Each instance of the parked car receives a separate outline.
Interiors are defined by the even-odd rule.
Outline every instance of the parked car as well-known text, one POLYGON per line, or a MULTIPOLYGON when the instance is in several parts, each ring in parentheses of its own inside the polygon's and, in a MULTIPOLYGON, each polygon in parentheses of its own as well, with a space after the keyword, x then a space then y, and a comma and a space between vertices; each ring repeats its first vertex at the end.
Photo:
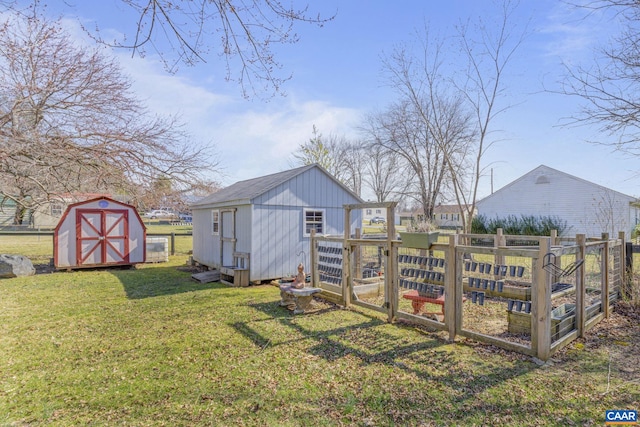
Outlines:
POLYGON ((164 210, 161 209, 157 210, 153 210, 148 212, 143 215, 144 218, 156 219, 161 218, 170 218, 175 217, 174 213, 167 210, 164 210))
POLYGON ((375 224, 385 224, 386 222, 385 218, 377 216, 370 219, 370 225, 375 224))
POLYGON ((186 213, 180 213, 179 216, 180 221, 191 223, 192 221, 192 214, 186 213))

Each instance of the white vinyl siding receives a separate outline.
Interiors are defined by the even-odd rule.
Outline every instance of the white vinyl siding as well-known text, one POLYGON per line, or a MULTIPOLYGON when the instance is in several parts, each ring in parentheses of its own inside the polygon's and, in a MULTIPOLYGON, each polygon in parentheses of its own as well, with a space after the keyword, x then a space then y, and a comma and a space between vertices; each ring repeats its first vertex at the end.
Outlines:
POLYGON ((591 237, 600 237, 604 231, 615 237, 619 231, 625 231, 628 238, 633 226, 628 220, 633 214, 630 204, 634 198, 585 180, 545 166, 540 166, 487 197, 477 202, 478 213, 490 219, 497 217, 504 218, 510 215, 518 216, 546 216, 557 217, 566 222, 568 227, 564 235, 586 234, 591 237))

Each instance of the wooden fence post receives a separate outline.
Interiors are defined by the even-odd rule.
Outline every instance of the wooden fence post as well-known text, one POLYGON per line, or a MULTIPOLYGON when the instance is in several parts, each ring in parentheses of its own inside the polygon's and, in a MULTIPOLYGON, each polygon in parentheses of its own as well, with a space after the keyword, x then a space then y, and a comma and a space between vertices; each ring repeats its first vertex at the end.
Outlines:
MULTIPOLYGON (((355 264, 354 269, 354 277, 358 278, 362 278, 362 249, 358 244, 354 249, 354 254, 353 256, 355 264)), ((355 231, 355 239, 359 240, 362 237, 361 232, 361 228, 357 227, 355 231)))
MULTIPOLYGON (((576 298, 576 308, 575 312, 576 318, 576 324, 577 332, 579 337, 584 337, 586 320, 586 316, 584 316, 586 291, 584 285, 585 271, 584 264, 576 270, 576 288, 575 292, 576 298)), ((576 255, 576 261, 581 259, 584 260, 586 255, 586 234, 576 234, 576 243, 578 247, 578 251, 576 255)))
POLYGON ((632 294, 631 289, 631 285, 633 277, 633 247, 632 242, 626 242, 626 235, 624 231, 621 232, 619 232, 619 239, 621 242, 621 265, 619 274, 621 279, 620 290, 620 296, 624 298, 631 298, 632 294))
POLYGON ((310 239, 310 259, 309 259, 311 271, 311 286, 316 287, 320 287, 320 284, 317 259, 318 261, 317 252, 316 230, 311 228, 310 239))
POLYGON ((602 307, 603 312, 606 318, 610 318, 610 299, 609 294, 610 290, 609 257, 609 233, 602 233, 603 246, 602 251, 603 253, 601 261, 602 282, 601 283, 602 307))
POLYGON ((342 295, 345 307, 349 307, 351 303, 352 290, 350 278, 350 251, 349 249, 351 208, 347 206, 345 209, 344 230, 342 256, 343 265, 342 272, 342 295))
POLYGON ((387 241, 385 257, 386 261, 384 277, 385 290, 389 290, 384 294, 389 299, 384 300, 388 303, 388 322, 393 323, 396 319, 398 304, 398 295, 397 264, 398 260, 396 247, 394 250, 393 243, 395 239, 395 204, 387 206, 387 241))
POLYGON ((462 303, 463 288, 462 277, 462 261, 457 255, 456 247, 457 249, 459 234, 449 235, 449 242, 446 255, 445 286, 445 290, 444 313, 445 311, 444 321, 447 326, 449 334, 449 341, 454 341, 458 330, 461 324, 463 304, 462 303))
POLYGON ((551 338, 551 324, 550 320, 551 306, 551 292, 550 279, 551 273, 546 272, 543 267, 544 256, 550 252, 551 248, 551 238, 541 238, 539 245, 539 252, 538 257, 535 262, 535 273, 536 280, 534 284, 536 291, 531 293, 534 298, 532 306, 532 320, 535 324, 532 323, 532 347, 534 343, 533 333, 535 333, 536 356, 545 362, 550 356, 551 338))
MULTIPOLYGON (((499 227, 496 231, 496 236, 494 240, 494 246, 496 249, 501 246, 506 246, 506 238, 503 233, 503 229, 499 227)), ((495 264, 500 265, 504 265, 505 263, 505 259, 504 255, 496 255, 494 259, 495 259, 495 264)), ((496 280, 500 277, 496 276, 496 280)))

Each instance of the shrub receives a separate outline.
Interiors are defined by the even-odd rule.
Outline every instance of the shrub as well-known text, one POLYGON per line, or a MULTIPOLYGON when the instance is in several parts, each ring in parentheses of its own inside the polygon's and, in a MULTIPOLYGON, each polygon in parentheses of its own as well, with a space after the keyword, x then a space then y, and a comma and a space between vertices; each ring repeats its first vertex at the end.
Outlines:
POLYGON ((437 230, 437 227, 433 222, 426 220, 419 221, 413 221, 407 225, 406 230, 408 232, 431 232, 437 230))
POLYGON ((543 236, 549 236, 552 230, 557 230, 559 236, 568 230, 567 221, 555 216, 535 216, 531 215, 527 216, 523 215, 519 217, 512 215, 502 218, 498 217, 492 218, 488 218, 484 215, 478 215, 473 218, 471 232, 474 234, 495 234, 498 228, 502 228, 503 232, 508 235, 543 236))

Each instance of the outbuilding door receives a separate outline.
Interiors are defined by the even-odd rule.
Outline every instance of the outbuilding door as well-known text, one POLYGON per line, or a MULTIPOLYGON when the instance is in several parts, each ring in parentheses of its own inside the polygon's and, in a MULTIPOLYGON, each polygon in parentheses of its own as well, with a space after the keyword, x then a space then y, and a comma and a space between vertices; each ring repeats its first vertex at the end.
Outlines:
POLYGON ((234 259, 233 255, 236 249, 235 222, 235 209, 228 210, 221 210, 221 265, 227 267, 234 267, 234 259))
POLYGON ((129 264, 129 231, 128 210, 112 209, 108 210, 94 209, 76 209, 76 259, 77 265, 129 264))

